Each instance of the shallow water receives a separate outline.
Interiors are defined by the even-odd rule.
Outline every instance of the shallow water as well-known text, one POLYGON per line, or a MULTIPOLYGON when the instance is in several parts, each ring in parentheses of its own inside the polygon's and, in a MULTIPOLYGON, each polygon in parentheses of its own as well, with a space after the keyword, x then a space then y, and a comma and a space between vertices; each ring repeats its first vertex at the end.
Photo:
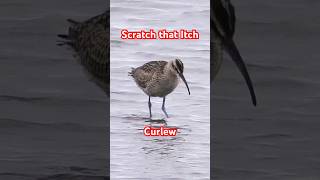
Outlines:
MULTIPOLYGON (((236 40, 242 54, 249 66, 249 70, 255 85, 258 99, 258 108, 252 107, 247 89, 242 78, 234 66, 227 58, 214 85, 214 146, 215 179, 231 180, 236 179, 283 179, 319 179, 319 145, 320 137, 319 124, 319 55, 318 47, 320 27, 319 2, 312 0, 248 1, 231 1, 235 4, 238 18, 236 40)), ((0 74, 0 179, 34 180, 38 178, 49 179, 103 179, 106 173, 107 165, 106 153, 108 149, 107 145, 106 120, 108 105, 105 94, 88 79, 74 59, 71 52, 55 45, 56 34, 66 32, 68 24, 64 19, 71 18, 83 20, 100 13, 104 10, 105 0, 57 1, 41 0, 1 0, 0 5, 0 74)), ((118 132, 126 138, 115 137, 112 141, 118 143, 116 154, 127 159, 118 158, 119 166, 112 172, 119 175, 128 174, 138 177, 142 172, 151 177, 161 177, 161 171, 174 177, 207 177, 209 167, 207 161, 209 155, 207 151, 208 119, 196 117, 187 118, 186 111, 195 114, 207 112, 206 107, 185 109, 183 108, 207 102, 204 97, 199 98, 197 92, 207 90, 206 85, 195 83, 200 79, 207 78, 196 71, 195 64, 206 61, 209 53, 206 43, 191 43, 171 42, 170 48, 160 43, 154 47, 154 42, 148 41, 141 43, 112 40, 113 49, 119 46, 116 56, 119 61, 118 77, 124 84, 117 85, 125 88, 116 96, 119 110, 115 112, 113 116, 115 127, 128 130, 127 134, 118 132), (186 78, 190 83, 192 96, 188 96, 183 84, 168 98, 167 109, 172 118, 167 121, 169 125, 182 128, 182 133, 175 139, 148 139, 143 136, 141 130, 146 123, 144 117, 148 117, 147 98, 125 74, 131 66, 137 66, 147 61, 168 56, 181 56, 186 68, 186 78), (171 163, 167 167, 161 164, 167 160, 171 163), (201 153, 203 157, 195 157, 201 153), (126 100, 130 96, 131 102, 126 100)), ((120 7, 122 3, 113 7, 113 12, 117 13, 118 25, 112 28, 121 28, 123 21, 131 27, 152 27, 192 27, 193 22, 204 23, 202 16, 208 12, 200 2, 195 6, 190 2, 175 2, 163 1, 156 3, 149 1, 142 4, 138 1, 124 1, 126 8, 120 7), (152 21, 145 22, 146 14, 153 17, 152 21), (195 15, 194 7, 200 12, 195 15), (130 3, 136 2, 139 6, 130 3)), ((153 111, 159 118, 163 117, 160 108, 161 100, 154 98, 153 111)), ((201 34, 208 36, 206 29, 201 34)))
POLYGON ((1 0, 0 5, 0 20, 1 24, 0 31, 0 80, 1 84, 0 89, 0 179, 12 180, 11 179, 33 180, 38 178, 49 179, 104 179, 107 171, 107 128, 106 124, 108 106, 106 96, 101 90, 88 80, 81 67, 72 56, 72 52, 66 48, 56 46, 57 34, 66 32, 68 27, 67 18, 72 18, 78 20, 84 20, 105 11, 105 0, 58 1, 28 0, 1 0))
MULTIPOLYGON (((210 105, 210 68, 209 56, 210 52, 209 39, 209 1, 120 1, 111 1, 111 83, 110 87, 111 115, 110 129, 111 133, 110 149, 111 169, 111 179, 118 179, 168 179, 209 179, 210 161, 210 105), (166 98, 166 106, 169 117, 166 125, 179 128, 180 133, 175 137, 147 137, 143 135, 144 125, 159 125, 158 122, 148 122, 148 97, 136 85, 132 78, 127 74, 131 67, 137 67, 149 61, 156 60, 169 60, 177 57, 181 58, 185 67, 185 75, 190 87, 191 95, 190 97, 184 84, 180 83, 176 90, 166 98), (120 40, 120 31, 123 27, 133 31, 143 28, 191 29, 196 28, 200 33, 200 40, 185 41, 181 40, 154 40, 134 41, 120 40)), ((152 111, 155 119, 162 119, 164 115, 161 110, 162 98, 152 98, 152 111)))

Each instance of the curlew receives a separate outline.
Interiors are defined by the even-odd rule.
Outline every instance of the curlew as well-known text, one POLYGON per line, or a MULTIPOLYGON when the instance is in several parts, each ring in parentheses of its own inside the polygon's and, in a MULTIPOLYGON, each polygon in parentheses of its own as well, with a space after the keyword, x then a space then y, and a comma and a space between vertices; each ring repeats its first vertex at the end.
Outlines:
POLYGON ((234 8, 232 4, 231 4, 229 0, 214 0, 211 4, 211 10, 214 12, 211 12, 211 27, 214 34, 213 39, 214 37, 213 44, 213 51, 211 51, 213 59, 213 71, 212 75, 213 75, 212 79, 215 78, 221 66, 223 58, 223 49, 228 53, 239 69, 245 80, 249 89, 252 101, 252 102, 256 107, 256 98, 253 86, 248 72, 245 64, 233 39, 234 34, 235 30, 235 23, 236 21, 234 8))
POLYGON ((66 20, 70 23, 70 26, 67 34, 61 34, 57 35, 64 40, 57 42, 59 46, 65 45, 69 45, 76 53, 75 55, 81 64, 88 73, 87 74, 90 78, 93 81, 109 95, 109 31, 109 11, 105 11, 105 12, 101 14, 91 18, 83 22, 78 22, 71 19, 66 20))
POLYGON ((176 59, 168 62, 164 61, 152 61, 145 64, 141 66, 136 68, 132 68, 132 70, 129 74, 135 81, 138 87, 142 89, 143 92, 149 96, 148 106, 149 108, 149 112, 150 118, 152 117, 151 108, 152 104, 151 103, 151 97, 163 97, 162 110, 168 119, 169 116, 166 111, 165 104, 165 100, 167 95, 171 93, 177 86, 179 83, 179 76, 185 84, 190 96, 190 92, 187 81, 185 79, 183 73, 184 69, 184 65, 180 59, 176 59))

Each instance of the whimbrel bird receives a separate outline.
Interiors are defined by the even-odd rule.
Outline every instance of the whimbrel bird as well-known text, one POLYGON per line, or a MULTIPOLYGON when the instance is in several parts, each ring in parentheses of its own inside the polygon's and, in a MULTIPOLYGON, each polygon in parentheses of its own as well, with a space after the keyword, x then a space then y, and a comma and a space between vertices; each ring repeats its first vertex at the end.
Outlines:
POLYGON ((163 97, 162 109, 167 118, 169 117, 166 111, 165 106, 165 100, 166 96, 172 92, 177 86, 179 82, 178 75, 182 79, 186 86, 190 96, 190 91, 187 82, 184 77, 183 73, 184 69, 184 65, 180 59, 176 59, 168 62, 164 61, 152 61, 145 64, 137 68, 133 68, 129 75, 133 77, 136 83, 149 97, 148 105, 149 109, 150 118, 152 117, 151 108, 151 104, 150 97, 163 97))
POLYGON ((100 87, 105 91, 109 97, 109 32, 109 11, 105 11, 105 12, 101 14, 91 18, 83 22, 78 22, 71 19, 66 20, 70 23, 68 34, 60 34, 57 36, 63 39, 63 41, 58 41, 58 45, 68 45, 73 48, 76 53, 75 55, 79 61, 82 66, 86 69, 91 80, 92 80, 100 87))
POLYGON ((213 47, 213 51, 211 51, 211 57, 213 57, 213 75, 212 79, 215 78, 221 66, 223 58, 223 47, 231 57, 233 61, 234 61, 244 77, 250 92, 253 104, 256 105, 256 98, 252 83, 245 64, 234 42, 233 38, 235 30, 235 23, 236 19, 233 5, 231 4, 229 0, 214 0, 211 4, 211 27, 213 31, 214 35, 213 47))

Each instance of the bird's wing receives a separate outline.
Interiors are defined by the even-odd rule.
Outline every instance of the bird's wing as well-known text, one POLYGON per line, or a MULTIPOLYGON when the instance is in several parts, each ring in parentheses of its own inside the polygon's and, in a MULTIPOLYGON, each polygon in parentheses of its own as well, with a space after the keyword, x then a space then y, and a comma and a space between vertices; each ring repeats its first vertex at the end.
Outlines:
POLYGON ((165 61, 151 61, 137 68, 133 69, 132 74, 136 82, 141 88, 145 88, 147 87, 149 82, 151 81, 153 77, 155 72, 160 70, 163 71, 165 66, 168 63, 165 61))
POLYGON ((108 79, 109 71, 109 14, 107 10, 106 12, 82 22, 77 22, 70 19, 68 20, 71 24, 67 35, 57 35, 66 41, 58 45, 68 44, 73 48, 79 58, 79 61, 88 72, 92 79, 94 81, 102 88, 107 92, 107 87, 109 83, 109 77, 108 79))

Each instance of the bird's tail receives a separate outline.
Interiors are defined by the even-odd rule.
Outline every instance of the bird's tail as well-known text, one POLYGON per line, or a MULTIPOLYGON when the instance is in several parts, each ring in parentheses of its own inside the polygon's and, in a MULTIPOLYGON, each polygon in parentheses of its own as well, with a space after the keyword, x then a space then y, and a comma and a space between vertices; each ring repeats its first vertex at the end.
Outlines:
POLYGON ((131 70, 132 71, 128 72, 128 76, 133 76, 135 69, 136 68, 131 68, 131 70))
POLYGON ((232 39, 231 39, 224 41, 225 48, 228 53, 239 69, 242 75, 243 75, 249 89, 253 104, 255 105, 257 104, 254 89, 248 72, 245 64, 234 42, 232 39))
POLYGON ((71 41, 69 36, 65 34, 58 34, 57 36, 63 40, 58 40, 57 43, 58 46, 62 46, 66 45, 73 46, 73 45, 72 41, 71 41))
POLYGON ((71 26, 69 27, 68 34, 58 34, 57 36, 63 40, 57 40, 57 45, 61 46, 66 45, 72 46, 73 48, 74 44, 73 41, 77 36, 78 31, 77 28, 78 30, 78 25, 81 24, 81 23, 71 19, 67 19, 68 23, 69 22, 71 26))

